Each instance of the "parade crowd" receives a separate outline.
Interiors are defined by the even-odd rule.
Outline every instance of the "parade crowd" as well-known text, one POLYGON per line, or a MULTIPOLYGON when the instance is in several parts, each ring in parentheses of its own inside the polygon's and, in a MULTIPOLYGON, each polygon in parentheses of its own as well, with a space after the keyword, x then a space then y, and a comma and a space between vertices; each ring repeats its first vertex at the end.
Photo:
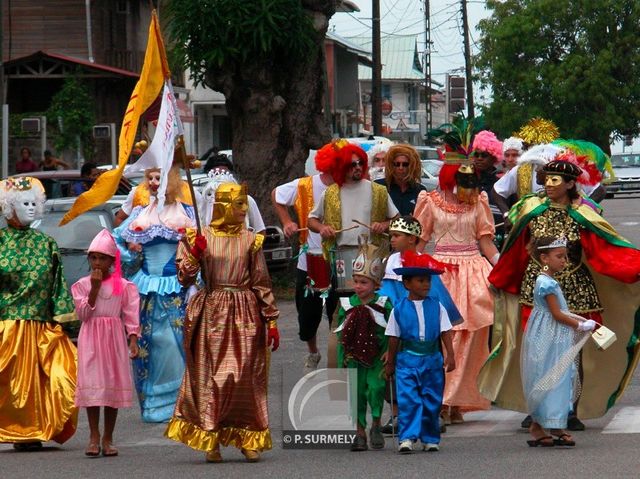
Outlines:
MULTIPOLYGON (((286 236, 300 241, 294 288, 300 339, 309 347, 301 373, 311 373, 321 366, 322 354, 317 332, 324 316, 330 321, 326 367, 356 369, 355 422, 357 433, 350 450, 384 449, 387 435, 397 435, 399 452, 439 451, 442 431, 465 422, 465 413, 499 407, 522 412, 530 447, 574 447, 573 431, 585 429, 581 420, 603 416, 622 395, 632 376, 640 353, 637 335, 640 306, 640 251, 607 223, 600 205, 610 162, 602 150, 587 141, 558 139, 546 123, 537 121, 502 142, 489 130, 476 131, 474 122, 462 122, 441 134, 443 164, 437 189, 429 191, 421 184, 422 166, 418 152, 411 145, 379 141, 367 150, 342 138, 323 146, 315 156, 316 173, 276 187, 270 197, 286 236), (386 401, 391 416, 382 424, 386 401)), ((278 312, 262 248, 265 227, 256 202, 233 176, 233 164, 219 154, 208 167, 209 182, 200 193, 182 179, 177 164, 170 169, 162 202, 157 199, 162 175, 159 168, 145 169, 145 181, 132 191, 117 216, 117 228, 99 232, 86 252, 91 273, 67 288, 58 247, 52 238, 29 226, 44 213, 45 189, 35 177, 22 176, 1 181, 0 204, 8 225, 0 230, 0 442, 11 443, 17 451, 40 450, 44 441, 66 442, 76 431, 79 408, 86 408, 90 434, 85 451, 86 456, 118 456, 114 435, 118 409, 130 407, 136 391, 143 422, 167 423, 165 436, 205 453, 206 462, 222 462, 221 446, 234 446, 252 463, 272 447, 267 407, 270 353, 279 349, 278 312), (78 319, 81 325, 76 348, 61 326, 78 319)))

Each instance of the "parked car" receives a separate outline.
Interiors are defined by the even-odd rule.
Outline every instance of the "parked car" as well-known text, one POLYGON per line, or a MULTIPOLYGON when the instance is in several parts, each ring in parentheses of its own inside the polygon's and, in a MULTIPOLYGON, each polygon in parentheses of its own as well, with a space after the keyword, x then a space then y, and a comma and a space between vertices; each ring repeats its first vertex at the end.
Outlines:
POLYGON ((429 146, 419 145, 417 146, 413 146, 419 154, 421 160, 440 160, 441 158, 438 152, 437 148, 429 146))
MULTIPOLYGON (((59 198, 73 197, 72 187, 74 183, 79 182, 90 184, 91 179, 81 177, 79 169, 66 169, 68 170, 45 171, 40 171, 14 175, 15 177, 30 176, 38 179, 43 183, 48 199, 59 198)), ((128 178, 122 177, 117 188, 116 194, 121 195, 127 195, 134 185, 128 178)))
POLYGON ((640 193, 640 153, 616 154, 611 156, 611 160, 616 179, 610 183, 605 185, 606 189, 607 198, 612 198, 616 195, 640 193))
POLYGON ((426 188, 429 191, 435 190, 438 186, 438 177, 440 170, 444 164, 442 160, 436 159, 421 159, 422 167, 422 177, 421 182, 426 188))

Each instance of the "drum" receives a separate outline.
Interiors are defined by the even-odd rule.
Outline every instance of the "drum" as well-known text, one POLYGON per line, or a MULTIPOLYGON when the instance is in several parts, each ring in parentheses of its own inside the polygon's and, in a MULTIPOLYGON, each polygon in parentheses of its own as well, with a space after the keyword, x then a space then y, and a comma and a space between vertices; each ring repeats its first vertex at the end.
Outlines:
POLYGON ((337 283, 336 291, 339 293, 354 293, 354 284, 352 276, 353 270, 353 265, 358 255, 358 247, 338 247, 335 252, 335 271, 337 283))
POLYGON ((306 252, 307 266, 307 276, 311 287, 316 291, 323 291, 329 288, 331 283, 331 273, 328 261, 324 257, 321 249, 311 249, 306 252))

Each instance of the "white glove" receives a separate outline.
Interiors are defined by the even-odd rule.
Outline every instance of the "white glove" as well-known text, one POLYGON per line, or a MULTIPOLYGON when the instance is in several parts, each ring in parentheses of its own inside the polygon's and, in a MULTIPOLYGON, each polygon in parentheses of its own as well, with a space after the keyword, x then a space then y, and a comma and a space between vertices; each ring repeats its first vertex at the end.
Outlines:
POLYGON ((597 325, 597 323, 593 320, 590 319, 585 321, 579 322, 577 329, 577 331, 581 331, 585 332, 589 331, 593 331, 597 325))

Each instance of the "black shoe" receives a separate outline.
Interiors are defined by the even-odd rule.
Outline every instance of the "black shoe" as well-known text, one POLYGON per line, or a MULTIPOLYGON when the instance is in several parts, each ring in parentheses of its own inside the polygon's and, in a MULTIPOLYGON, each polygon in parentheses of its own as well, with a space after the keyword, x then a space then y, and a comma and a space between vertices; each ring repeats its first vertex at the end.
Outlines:
POLYGON ((390 417, 387 423, 380 428, 380 432, 383 434, 388 435, 393 435, 393 429, 397 432, 398 428, 397 423, 397 418, 392 416, 393 417, 390 417))
POLYGON ((356 452, 361 451, 365 451, 368 449, 366 437, 358 435, 357 434, 351 446, 351 451, 356 452))
POLYGON ((444 419, 442 416, 439 416, 439 423, 440 433, 446 433, 447 429, 444 419))
POLYGON ((385 440, 382 434, 380 426, 372 426, 369 433, 370 444, 372 449, 383 449, 385 445, 385 440))
POLYGON ((521 428, 528 429, 531 425, 533 421, 532 422, 532 417, 529 415, 524 418, 524 419, 521 423, 521 428))
POLYGON ((33 442, 15 443, 14 442, 13 446, 16 451, 23 452, 29 452, 42 450, 43 447, 42 442, 38 441, 33 442))
POLYGON ((585 425, 578 418, 574 413, 573 413, 569 415, 567 425, 567 429, 571 431, 584 431, 585 429, 585 425))

